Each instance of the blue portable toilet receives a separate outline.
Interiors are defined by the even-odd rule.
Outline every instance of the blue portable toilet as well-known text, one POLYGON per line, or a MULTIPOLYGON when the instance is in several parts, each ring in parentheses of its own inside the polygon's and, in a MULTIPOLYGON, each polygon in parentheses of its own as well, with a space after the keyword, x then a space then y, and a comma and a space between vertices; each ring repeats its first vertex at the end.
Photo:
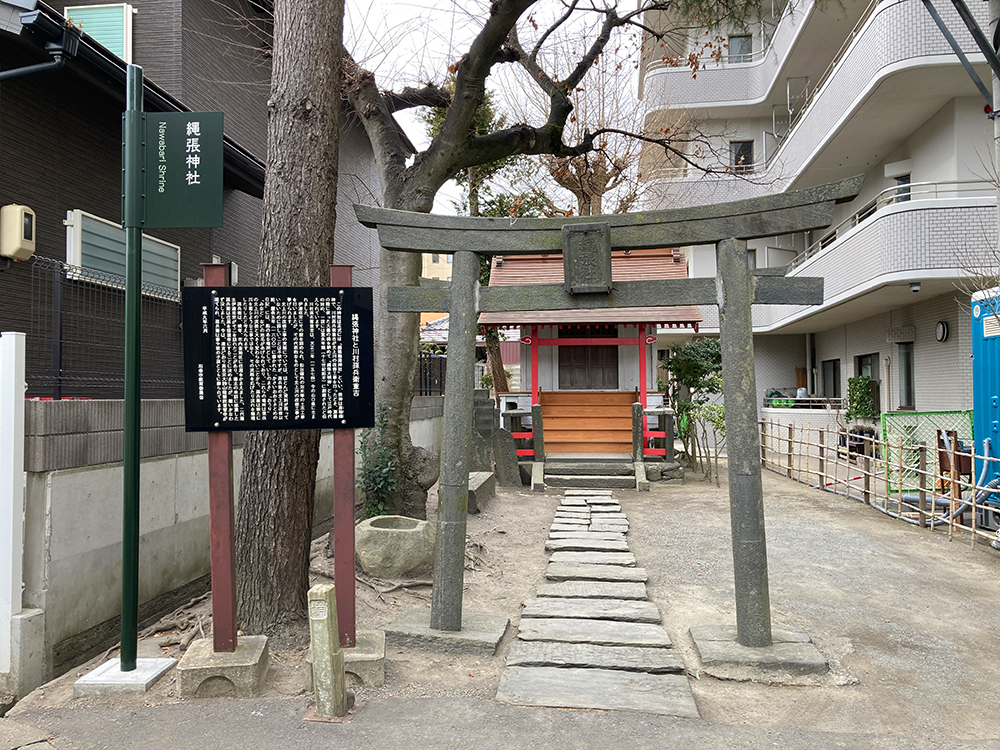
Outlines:
MULTIPOLYGON (((989 456, 1000 458, 1000 318, 997 314, 1000 310, 1000 287, 975 293, 972 298, 973 407, 975 446, 974 454, 980 456, 985 454, 984 439, 990 439, 989 456)), ((991 462, 983 477, 984 460, 976 458, 975 479, 982 477, 984 484, 1000 477, 1000 462, 991 462)), ((996 529, 999 513, 983 509, 982 527, 996 529)), ((995 503, 1000 504, 1000 492, 990 498, 995 503)))

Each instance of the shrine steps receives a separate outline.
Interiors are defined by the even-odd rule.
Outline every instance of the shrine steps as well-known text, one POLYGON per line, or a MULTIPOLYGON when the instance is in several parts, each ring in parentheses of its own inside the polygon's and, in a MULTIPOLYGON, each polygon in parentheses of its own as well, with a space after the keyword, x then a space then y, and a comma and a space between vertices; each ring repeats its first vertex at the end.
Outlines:
POLYGON ((621 489, 636 489, 636 481, 631 456, 625 455, 617 460, 609 460, 603 457, 600 461, 592 461, 584 459, 561 459, 554 457, 547 458, 544 465, 544 482, 547 487, 558 488, 621 489))

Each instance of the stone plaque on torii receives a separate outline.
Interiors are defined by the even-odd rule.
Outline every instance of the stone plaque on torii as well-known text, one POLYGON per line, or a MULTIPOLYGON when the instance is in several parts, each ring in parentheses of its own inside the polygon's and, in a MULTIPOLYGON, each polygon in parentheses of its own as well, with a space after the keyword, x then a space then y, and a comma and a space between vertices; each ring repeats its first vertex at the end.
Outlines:
POLYGON ((823 278, 784 277, 784 269, 748 269, 745 240, 822 228, 831 225, 835 205, 857 197, 864 179, 862 175, 843 181, 782 194, 700 207, 604 216, 550 219, 450 217, 360 206, 354 208, 362 225, 377 228, 381 246, 391 251, 454 254, 451 288, 390 287, 386 307, 391 312, 449 312, 449 377, 446 383, 437 528, 430 626, 435 630, 458 631, 462 629, 462 602, 469 472, 467 438, 472 428, 475 341, 479 313, 695 305, 719 305, 726 431, 730 448, 729 481, 738 640, 744 646, 764 647, 772 644, 751 317, 751 304, 820 304, 823 300, 823 278), (717 251, 717 277, 613 282, 610 278, 610 251, 686 246, 715 243, 717 251), (565 284, 479 287, 479 256, 541 254, 564 254, 565 284))

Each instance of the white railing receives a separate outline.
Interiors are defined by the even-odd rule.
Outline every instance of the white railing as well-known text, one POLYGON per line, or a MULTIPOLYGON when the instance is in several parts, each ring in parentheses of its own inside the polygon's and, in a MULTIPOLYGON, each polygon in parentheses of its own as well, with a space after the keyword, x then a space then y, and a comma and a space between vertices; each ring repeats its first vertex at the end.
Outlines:
POLYGON ((885 188, 878 195, 810 245, 786 266, 789 273, 832 244, 840 237, 886 207, 900 203, 945 198, 995 196, 997 188, 989 182, 981 181, 948 181, 944 182, 923 182, 885 188))

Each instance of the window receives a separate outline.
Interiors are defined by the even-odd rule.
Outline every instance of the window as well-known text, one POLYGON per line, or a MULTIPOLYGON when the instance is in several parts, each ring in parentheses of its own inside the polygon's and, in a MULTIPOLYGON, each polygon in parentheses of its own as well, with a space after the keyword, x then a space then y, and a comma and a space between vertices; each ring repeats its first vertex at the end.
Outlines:
POLYGON ((841 385, 840 381, 841 373, 841 363, 839 359, 827 360, 822 362, 823 384, 823 396, 826 398, 841 398, 841 385))
POLYGON ((910 185, 911 179, 909 174, 896 177, 896 183, 897 187, 896 194, 896 202, 902 202, 909 201, 911 197, 910 190, 910 185))
POLYGON ((754 171, 754 162, 753 141, 730 141, 731 163, 730 165, 734 172, 739 173, 748 173, 754 171))
POLYGON ((730 36, 728 40, 728 58, 729 62, 739 63, 750 62, 752 58, 752 38, 748 35, 740 35, 736 36, 730 36))
MULTIPOLYGON (((65 223, 67 230, 67 261, 68 265, 125 278, 125 231, 117 224, 78 210, 68 211, 65 223)), ((180 288, 179 246, 142 234, 142 282, 156 285, 176 291, 180 288)), ((98 275, 88 280, 85 272, 79 276, 86 280, 99 281, 98 275)))
POLYGON ((135 11, 128 3, 81 6, 68 6, 64 8, 64 16, 71 19, 89 37, 128 63, 132 63, 132 16, 135 11))
POLYGON ((899 409, 915 409, 913 342, 898 343, 899 397, 899 409))
POLYGON ((878 379, 878 353, 856 356, 856 376, 866 376, 872 379, 878 379))
POLYGON ((747 256, 748 266, 750 269, 754 269, 757 267, 756 260, 756 249, 747 249, 747 256))
POLYGON ((453 260, 453 256, 452 254, 448 254, 447 256, 446 254, 446 262, 450 264, 453 260))

